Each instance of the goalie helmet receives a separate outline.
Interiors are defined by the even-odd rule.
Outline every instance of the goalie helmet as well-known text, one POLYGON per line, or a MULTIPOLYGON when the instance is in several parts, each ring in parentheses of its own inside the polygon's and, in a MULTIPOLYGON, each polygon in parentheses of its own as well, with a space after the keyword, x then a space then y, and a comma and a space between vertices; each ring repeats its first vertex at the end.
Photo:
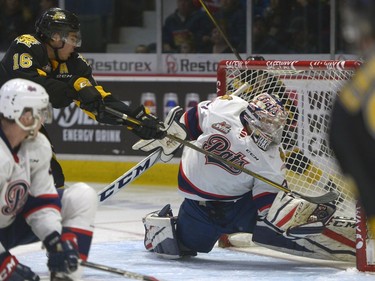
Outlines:
POLYGON ((51 109, 49 106, 49 97, 44 88, 40 85, 34 82, 19 78, 18 78, 7 81, 0 89, 0 116, 9 120, 13 120, 24 130, 30 132, 30 136, 36 134, 35 130, 40 124, 42 122, 51 116, 51 109), (27 126, 23 125, 20 121, 20 117, 26 112, 31 112, 34 119, 34 124, 27 126))
POLYGON ((275 98, 267 93, 262 93, 249 102, 249 105, 245 111, 241 115, 241 121, 247 128, 254 142, 263 150, 267 150, 270 144, 279 144, 281 141, 283 129, 286 123, 287 115, 281 103, 275 98))
POLYGON ((62 41, 67 43, 76 47, 80 47, 81 43, 80 24, 77 16, 73 13, 69 11, 58 8, 52 8, 48 10, 36 21, 35 26, 37 35, 39 35, 42 40, 52 39, 55 34, 59 34, 62 41), (77 37, 73 39, 68 36, 70 32, 76 33, 77 37))

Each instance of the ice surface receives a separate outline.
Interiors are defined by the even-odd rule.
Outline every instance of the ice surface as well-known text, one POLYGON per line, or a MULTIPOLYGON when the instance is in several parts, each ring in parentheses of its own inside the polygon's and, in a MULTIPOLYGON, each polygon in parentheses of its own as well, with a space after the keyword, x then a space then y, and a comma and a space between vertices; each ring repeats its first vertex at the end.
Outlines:
MULTIPOLYGON (((211 281, 244 280, 313 281, 360 281, 375 280, 375 275, 358 272, 353 265, 316 261, 312 262, 293 257, 289 259, 271 256, 267 249, 263 249, 255 253, 239 252, 215 247, 213 251, 207 254, 200 254, 196 257, 179 260, 167 260, 146 251, 143 246, 143 240, 144 230, 141 219, 145 214, 159 209, 169 202, 176 214, 181 200, 176 190, 151 186, 145 187, 133 185, 125 188, 100 206, 96 218, 96 228, 92 248, 89 259, 93 262, 137 273, 153 276, 160 280, 194 280, 211 281)), ((22 263, 29 265, 36 272, 42 276, 48 276, 45 252, 41 250, 41 244, 37 243, 32 245, 19 247, 12 251, 22 263)), ((105 281, 130 280, 125 277, 92 269, 85 268, 83 280, 92 281, 105 281)), ((98 192, 103 186, 96 185, 98 192)))

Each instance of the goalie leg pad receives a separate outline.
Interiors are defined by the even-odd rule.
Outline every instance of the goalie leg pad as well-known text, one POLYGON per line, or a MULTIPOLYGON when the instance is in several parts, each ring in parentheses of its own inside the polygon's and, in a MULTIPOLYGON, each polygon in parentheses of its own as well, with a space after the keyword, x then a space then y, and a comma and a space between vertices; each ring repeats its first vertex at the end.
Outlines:
POLYGON ((331 204, 315 204, 307 201, 301 198, 297 198, 289 193, 279 192, 274 201, 264 222, 277 228, 285 236, 289 238, 303 238, 309 236, 317 235, 321 234, 327 224, 335 212, 335 205, 331 204))
POLYGON ((147 215, 142 219, 145 229, 145 237, 144 244, 146 249, 154 252, 164 257, 172 259, 180 258, 181 254, 176 237, 176 217, 170 216, 173 213, 165 211, 170 208, 169 204, 160 211, 154 212, 147 215))

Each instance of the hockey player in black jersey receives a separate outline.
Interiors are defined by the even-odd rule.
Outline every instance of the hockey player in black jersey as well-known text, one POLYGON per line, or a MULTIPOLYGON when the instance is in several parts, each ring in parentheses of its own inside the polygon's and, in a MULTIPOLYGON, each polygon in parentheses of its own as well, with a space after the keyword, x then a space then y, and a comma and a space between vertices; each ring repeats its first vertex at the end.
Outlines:
MULTIPOLYGON (((22 78, 31 80, 43 86, 49 94, 51 103, 54 108, 63 108, 74 102, 92 118, 101 123, 117 125, 127 125, 137 135, 143 139, 160 138, 164 136, 160 129, 160 124, 158 119, 150 114, 142 105, 136 108, 131 108, 114 97, 111 93, 107 92, 93 79, 91 67, 81 55, 76 52, 76 48, 81 46, 80 24, 76 15, 68 11, 58 8, 52 8, 45 12, 35 23, 36 33, 21 35, 15 39, 6 52, 0 64, 0 86, 12 78, 22 78), (138 127, 133 124, 124 124, 124 121, 105 112, 104 106, 115 109, 141 121, 143 125, 138 127)), ((56 160, 52 160, 52 166, 56 187, 64 186, 64 177, 60 166, 56 160)))
POLYGON ((331 119, 330 136, 330 143, 344 173, 349 176, 358 191, 360 199, 367 217, 371 232, 375 234, 375 175, 374 171, 375 161, 375 82, 375 54, 374 50, 375 46, 375 1, 342 1, 343 33, 345 40, 354 47, 356 52, 364 58, 364 63, 351 80, 342 90, 334 105, 331 119))

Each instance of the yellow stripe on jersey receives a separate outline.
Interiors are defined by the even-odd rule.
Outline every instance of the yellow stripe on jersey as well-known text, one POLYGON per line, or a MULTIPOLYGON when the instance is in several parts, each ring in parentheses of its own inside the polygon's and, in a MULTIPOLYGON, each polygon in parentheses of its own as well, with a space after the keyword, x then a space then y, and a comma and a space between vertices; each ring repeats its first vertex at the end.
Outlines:
MULTIPOLYGON (((82 109, 83 112, 91 118, 91 119, 96 120, 96 116, 92 113, 89 111, 82 109)), ((80 107, 80 101, 76 101, 76 100, 74 101, 77 106, 80 107)))
POLYGON ((99 90, 97 91, 101 94, 102 98, 106 97, 107 96, 112 94, 110 92, 106 92, 103 88, 102 86, 95 86, 96 90, 99 90))
POLYGON ((339 96, 340 100, 343 105, 349 112, 353 114, 359 110, 361 105, 359 98, 356 93, 356 89, 354 87, 351 83, 347 84, 342 91, 339 96))
POLYGON ((375 232, 375 216, 373 216, 369 218, 368 221, 370 231, 373 236, 375 232))
POLYGON ((43 76, 46 77, 47 75, 47 73, 41 69, 37 68, 37 73, 38 71, 39 76, 43 76))
POLYGON ((347 84, 343 89, 339 96, 340 100, 345 108, 351 113, 354 114, 360 110, 361 106, 367 106, 362 104, 367 101, 367 96, 370 92, 371 85, 375 78, 375 59, 372 59, 367 63, 363 65, 363 67, 359 69, 353 77, 352 81, 347 84))
POLYGON ((370 134, 374 136, 375 136, 375 92, 372 92, 369 98, 365 104, 364 112, 364 116, 363 117, 367 125, 367 128, 370 134))

